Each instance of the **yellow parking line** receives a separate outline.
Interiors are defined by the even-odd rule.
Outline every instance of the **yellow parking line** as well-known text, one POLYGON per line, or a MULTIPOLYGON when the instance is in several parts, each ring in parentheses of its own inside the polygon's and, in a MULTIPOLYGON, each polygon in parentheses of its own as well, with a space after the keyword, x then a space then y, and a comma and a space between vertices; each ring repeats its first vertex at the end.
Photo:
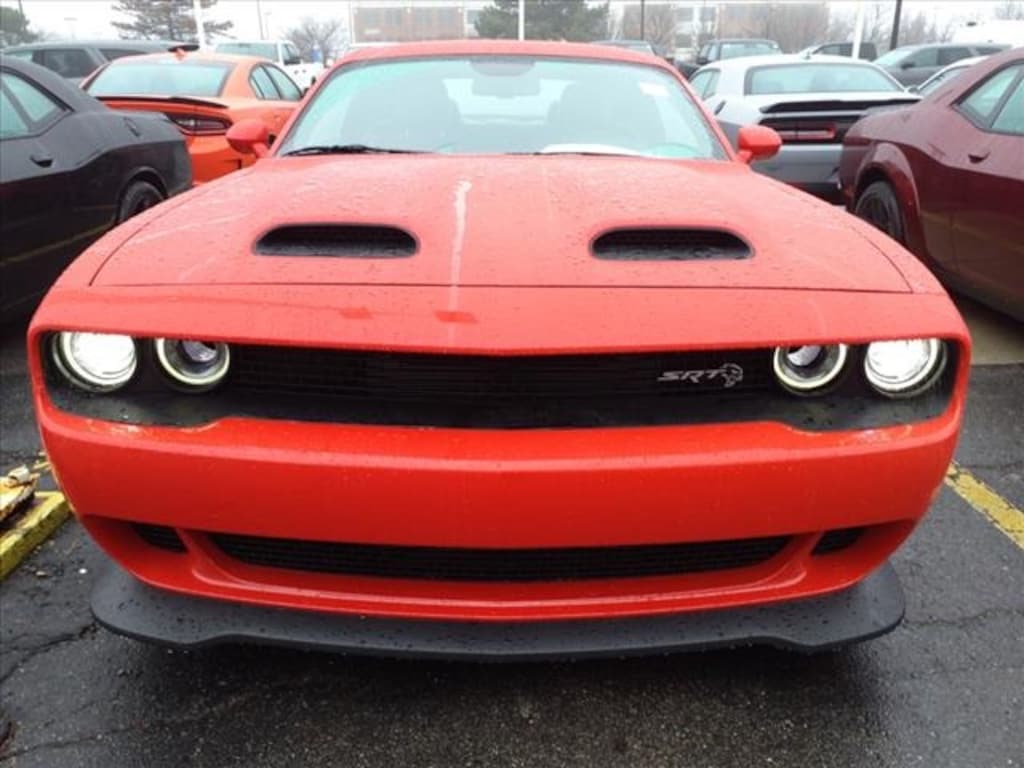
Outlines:
POLYGON ((1024 549, 1024 513, 1015 507, 993 490, 989 486, 955 463, 951 463, 944 482, 971 506, 987 518, 1002 532, 1021 548, 1024 549))
POLYGON ((32 506, 19 518, 17 523, 0 537, 0 580, 4 579, 16 566, 67 519, 70 509, 64 495, 59 492, 37 492, 32 506))

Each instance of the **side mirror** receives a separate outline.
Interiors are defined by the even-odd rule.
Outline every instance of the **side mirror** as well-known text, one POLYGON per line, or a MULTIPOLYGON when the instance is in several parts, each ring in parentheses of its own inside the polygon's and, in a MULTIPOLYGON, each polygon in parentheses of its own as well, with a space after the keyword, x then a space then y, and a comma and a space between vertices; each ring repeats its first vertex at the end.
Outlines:
POLYGON ((698 66, 703 66, 710 63, 708 57, 704 56, 699 56, 695 59, 698 66))
POLYGON ((226 136, 228 142, 232 149, 241 154, 250 154, 260 158, 265 156, 269 153, 270 133, 268 126, 260 120, 254 119, 244 119, 232 125, 228 130, 226 136))
POLYGON ((919 93, 920 89, 918 85, 914 85, 907 88, 907 91, 911 93, 919 93))
POLYGON ((301 57, 289 57, 285 58, 283 63, 287 66, 298 65, 302 63, 301 57))
POLYGON ((737 138, 738 152, 742 161, 749 164, 755 161, 769 158, 775 155, 781 147, 782 143, 781 137, 774 129, 759 125, 749 125, 740 127, 737 138))
POLYGON ((901 70, 906 70, 914 67, 915 66, 913 61, 905 60, 899 64, 901 70))

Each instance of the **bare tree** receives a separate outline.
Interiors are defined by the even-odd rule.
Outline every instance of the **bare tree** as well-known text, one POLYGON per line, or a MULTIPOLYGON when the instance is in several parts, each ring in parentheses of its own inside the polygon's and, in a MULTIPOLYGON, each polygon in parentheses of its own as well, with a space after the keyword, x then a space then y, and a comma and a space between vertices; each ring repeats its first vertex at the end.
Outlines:
POLYGON ((1007 0, 996 7, 994 11, 995 18, 1001 20, 1024 20, 1024 3, 1017 0, 1007 0))
POLYGON ((901 45, 911 45, 936 42, 944 42, 950 40, 956 25, 955 21, 948 21, 940 26, 935 20, 923 12, 919 12, 901 25, 900 41, 901 45))
MULTIPOLYGON (((648 1, 645 6, 643 38, 661 50, 670 50, 674 48, 677 23, 676 13, 674 7, 667 3, 656 4, 648 1)), ((624 11, 621 29, 623 38, 630 39, 641 39, 639 6, 627 6, 624 11)))
POLYGON ((720 36, 734 36, 765 38, 777 41, 784 51, 796 51, 816 42, 821 42, 826 35, 829 25, 829 12, 827 3, 820 0, 816 2, 773 2, 756 5, 722 5, 719 25, 720 36))
POLYGON ((336 18, 327 18, 320 20, 309 17, 303 17, 297 25, 286 32, 286 38, 293 42, 306 60, 316 60, 315 52, 319 52, 324 60, 334 57, 342 41, 343 20, 336 18))

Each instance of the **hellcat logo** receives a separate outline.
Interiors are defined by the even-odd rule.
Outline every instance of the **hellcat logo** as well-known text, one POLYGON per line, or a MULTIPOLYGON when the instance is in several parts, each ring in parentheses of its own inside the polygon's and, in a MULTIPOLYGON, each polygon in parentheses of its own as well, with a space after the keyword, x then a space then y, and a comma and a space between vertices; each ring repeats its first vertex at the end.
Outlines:
POLYGON ((665 371, 658 377, 657 382, 675 382, 699 385, 720 382, 724 388, 730 388, 743 381, 743 368, 735 363, 726 363, 718 368, 710 369, 681 370, 665 371))

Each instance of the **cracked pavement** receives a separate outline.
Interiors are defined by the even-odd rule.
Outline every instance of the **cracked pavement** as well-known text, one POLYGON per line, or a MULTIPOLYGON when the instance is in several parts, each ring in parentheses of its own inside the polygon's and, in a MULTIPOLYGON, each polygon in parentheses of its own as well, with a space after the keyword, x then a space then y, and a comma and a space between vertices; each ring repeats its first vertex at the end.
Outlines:
MULTIPOLYGON (((116 636, 94 626, 87 605, 92 580, 105 559, 72 520, 0 586, 0 705, 14 723, 12 733, 0 747, 0 765, 21 768, 64 766, 330 766, 618 765, 681 766, 1016 766, 1024 764, 1024 552, 945 486, 926 521, 894 560, 909 599, 906 623, 889 635, 849 649, 810 657, 769 650, 751 649, 640 659, 492 666, 456 663, 378 660, 238 645, 197 652, 168 651, 116 636)), ((957 461, 1017 506, 1024 504, 1024 364, 976 368, 957 461)), ((24 355, 19 334, 3 334, 3 456, 34 456, 38 443, 16 358, 24 355)))

